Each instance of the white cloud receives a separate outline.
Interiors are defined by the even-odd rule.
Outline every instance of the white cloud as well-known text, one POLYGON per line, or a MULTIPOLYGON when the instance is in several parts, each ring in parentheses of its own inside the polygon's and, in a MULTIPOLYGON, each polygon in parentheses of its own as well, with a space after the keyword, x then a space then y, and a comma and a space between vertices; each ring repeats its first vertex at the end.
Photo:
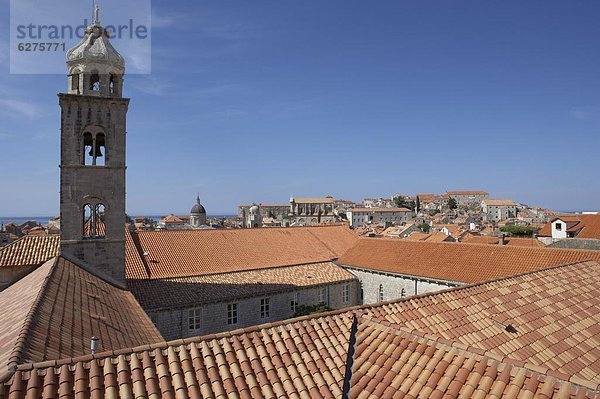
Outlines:
POLYGON ((0 99, 0 111, 7 114, 13 114, 15 113, 26 118, 33 119, 41 116, 41 112, 39 108, 35 105, 31 103, 19 100, 9 99, 0 99))

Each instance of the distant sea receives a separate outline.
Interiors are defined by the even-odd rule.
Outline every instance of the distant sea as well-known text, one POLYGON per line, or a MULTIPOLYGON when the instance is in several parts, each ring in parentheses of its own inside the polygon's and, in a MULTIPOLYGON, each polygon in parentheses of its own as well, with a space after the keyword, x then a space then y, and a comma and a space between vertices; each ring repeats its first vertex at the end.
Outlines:
MULTIPOLYGON (((42 225, 46 225, 53 216, 30 216, 28 217, 0 217, 0 225, 4 224, 14 223, 20 225, 28 221, 34 221, 42 225)), ((208 215, 209 218, 233 218, 238 215, 208 215)), ((165 215, 160 216, 152 215, 150 216, 145 216, 158 222, 162 217, 167 216, 165 215)), ((134 218, 138 216, 132 216, 134 218)))

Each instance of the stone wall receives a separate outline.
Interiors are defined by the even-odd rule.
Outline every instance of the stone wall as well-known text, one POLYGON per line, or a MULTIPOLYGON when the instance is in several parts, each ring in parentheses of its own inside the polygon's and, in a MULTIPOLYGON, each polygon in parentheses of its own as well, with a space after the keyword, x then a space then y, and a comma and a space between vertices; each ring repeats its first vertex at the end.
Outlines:
POLYGON ((34 270, 38 266, 34 266, 24 267, 21 266, 17 267, 0 267, 0 291, 2 291, 6 288, 22 278, 34 270))
POLYGON ((548 243, 548 247, 556 248, 573 249, 596 250, 600 250, 600 240, 596 239, 589 239, 569 238, 554 240, 551 237, 550 240, 546 240, 548 243))
POLYGON ((147 310, 148 314, 165 339, 169 340, 215 333, 292 318, 295 313, 291 306, 291 302, 296 298, 298 305, 315 305, 321 302, 322 290, 326 292, 325 303, 329 308, 338 309, 358 304, 358 280, 347 282, 324 285, 273 294, 268 296, 259 296, 239 299, 233 301, 199 305, 195 307, 161 310, 157 311, 147 310), (188 313, 191 308, 198 308, 201 316, 200 329, 190 330, 188 323, 188 313), (229 325, 227 321, 227 304, 238 303, 238 324, 229 325), (262 319, 260 307, 262 298, 269 298, 270 316, 262 319), (349 302, 343 302, 343 285, 349 285, 349 302))
POLYGON ((383 301, 397 300, 401 298, 429 292, 433 292, 461 285, 461 283, 444 281, 382 272, 371 270, 354 268, 342 265, 347 271, 353 274, 359 279, 362 292, 362 304, 372 304, 380 302, 380 285, 383 289, 383 301))

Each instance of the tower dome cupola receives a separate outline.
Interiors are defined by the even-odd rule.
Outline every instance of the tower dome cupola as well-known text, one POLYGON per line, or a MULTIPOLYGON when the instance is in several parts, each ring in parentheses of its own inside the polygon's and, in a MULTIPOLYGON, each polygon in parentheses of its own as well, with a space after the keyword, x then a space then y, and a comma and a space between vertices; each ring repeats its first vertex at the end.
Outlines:
POLYGON ((109 38, 109 33, 99 22, 99 7, 96 5, 94 20, 92 24, 86 28, 85 35, 81 41, 66 53, 69 79, 68 94, 76 94, 109 97, 122 97, 123 77, 125 70, 125 62, 123 58, 111 44, 109 38))
POLYGON ((206 211, 204 207, 201 203, 200 201, 199 194, 196 199, 196 202, 191 209, 190 214, 194 215, 197 214, 206 214, 206 211))

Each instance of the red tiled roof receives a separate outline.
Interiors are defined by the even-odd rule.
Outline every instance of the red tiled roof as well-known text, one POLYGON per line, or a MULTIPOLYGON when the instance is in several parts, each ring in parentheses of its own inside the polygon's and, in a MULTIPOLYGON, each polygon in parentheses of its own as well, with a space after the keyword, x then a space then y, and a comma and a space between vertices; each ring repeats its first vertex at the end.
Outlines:
POLYGON ((346 211, 349 212, 412 212, 410 209, 403 207, 398 208, 398 207, 387 208, 383 207, 372 207, 370 208, 351 208, 346 211))
POLYGON ((511 200, 507 199, 487 199, 483 201, 487 206, 517 206, 518 204, 511 200))
POLYGON ((439 243, 379 238, 361 238, 358 243, 343 255, 338 262, 343 265, 409 275, 433 278, 443 280, 467 283, 474 283, 572 262, 594 260, 600 261, 600 251, 529 247, 471 244, 439 243))
POLYGON ((313 204, 330 203, 334 203, 334 199, 331 197, 325 197, 323 198, 294 198, 294 202, 298 204, 313 204))
POLYGON ((347 226, 335 225, 331 226, 279 228, 229 229, 179 231, 139 231, 127 233, 127 248, 126 275, 128 279, 149 278, 168 278, 223 273, 237 271, 329 261, 338 257, 356 243, 357 237, 347 226))
POLYGON ((446 194, 449 195, 487 195, 488 193, 484 191, 474 190, 461 190, 463 191, 457 190, 459 191, 447 191, 446 194))
POLYGON ((128 280, 128 287, 134 294, 144 309, 160 309, 196 306, 207 303, 223 302, 254 296, 268 295, 283 291, 346 281, 355 280, 354 275, 331 262, 320 262, 311 264, 217 274, 166 279, 150 279, 128 280))
POLYGON ((60 239, 58 235, 46 235, 44 236, 25 236, 0 249, 0 267, 23 267, 40 265, 49 259, 59 255, 60 239))
POLYGON ((598 398, 600 394, 600 345, 598 345, 600 266, 597 262, 586 262, 538 271, 505 279, 447 290, 374 306, 364 306, 202 337, 144 346, 54 362, 19 366, 13 376, 3 384, 0 393, 18 399, 27 396, 47 398, 59 396, 106 397, 313 397, 342 398, 345 376, 351 377, 350 394, 351 398, 414 397, 469 397, 544 398, 598 398), (353 363, 346 364, 351 337, 355 337, 353 363))
POLYGON ((113 286, 64 258, 60 257, 48 261, 31 273, 0 293, 0 376, 18 363, 37 362, 68 357, 80 356, 88 353, 92 336, 97 336, 100 340, 100 348, 106 350, 141 345, 142 343, 160 341, 162 337, 130 292, 113 286))
POLYGON ((183 221, 181 218, 174 215, 169 215, 165 217, 164 217, 161 221, 165 223, 182 223, 183 221))
MULTIPOLYGON (((539 240, 535 238, 515 237, 505 237, 505 245, 511 246, 534 247, 545 247, 544 243, 539 240)), ((469 234, 462 240, 463 243, 476 244, 482 244, 499 245, 499 237, 489 236, 481 236, 469 234)))
POLYGON ((576 237, 579 238, 583 238, 600 239, 600 215, 592 214, 582 215, 559 215, 543 226, 538 235, 545 237, 552 237, 552 230, 551 223, 556 220, 560 219, 570 224, 569 229, 572 230, 581 230, 576 237))
POLYGON ((548 376, 541 370, 533 371, 521 362, 516 362, 501 356, 490 355, 482 356, 480 352, 464 346, 409 333, 402 326, 386 323, 382 323, 368 317, 362 317, 359 322, 356 350, 350 392, 350 398, 392 398, 399 397, 464 398, 573 398, 582 397, 595 399, 596 393, 581 387, 575 382, 568 382, 552 376, 548 376))

